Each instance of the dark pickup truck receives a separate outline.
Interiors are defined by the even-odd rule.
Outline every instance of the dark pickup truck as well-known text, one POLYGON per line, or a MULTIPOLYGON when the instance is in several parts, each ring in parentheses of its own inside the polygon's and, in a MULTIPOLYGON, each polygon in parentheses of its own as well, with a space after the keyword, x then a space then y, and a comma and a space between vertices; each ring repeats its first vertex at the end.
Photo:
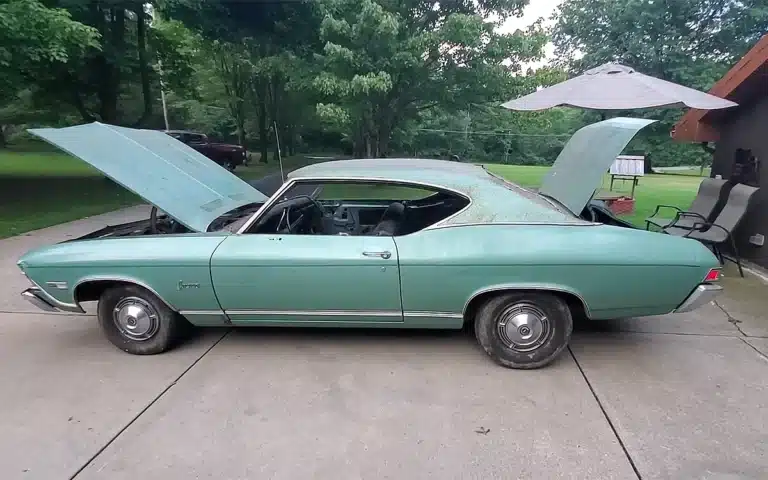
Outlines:
POLYGON ((233 172, 238 165, 244 165, 247 160, 247 154, 244 147, 237 145, 210 142, 207 135, 195 132, 176 130, 170 130, 165 133, 188 145, 207 157, 233 172))

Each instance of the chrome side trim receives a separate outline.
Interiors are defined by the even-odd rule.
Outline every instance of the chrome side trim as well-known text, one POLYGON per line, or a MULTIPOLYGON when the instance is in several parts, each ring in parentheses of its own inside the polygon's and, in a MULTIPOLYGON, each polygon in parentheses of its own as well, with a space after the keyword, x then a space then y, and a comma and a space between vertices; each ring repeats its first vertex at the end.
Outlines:
MULTIPOLYGON (((71 303, 62 302, 58 300, 51 295, 49 293, 33 280, 28 278, 34 286, 34 288, 27 289, 25 292, 29 291, 35 294, 36 297, 40 298, 52 306, 59 311, 74 313, 86 313, 79 304, 75 303, 69 304, 71 303)), ((30 299, 22 291, 22 295, 28 300, 30 299)))
POLYGON ((81 308, 77 299, 77 291, 78 287, 86 283, 98 281, 111 281, 129 283, 139 286, 149 291, 169 307, 173 311, 178 312, 178 309, 168 302, 155 290, 145 283, 134 278, 118 275, 98 275, 94 276, 85 277, 77 281, 73 289, 73 296, 77 304, 78 308, 81 308))
POLYGON ((177 312, 183 316, 192 316, 213 315, 223 315, 226 313, 222 310, 182 310, 177 312))
POLYGON ((321 176, 322 177, 296 177, 285 182, 281 188, 258 210, 251 217, 237 232, 239 234, 245 233, 248 228, 260 218, 266 210, 276 203, 279 198, 284 192, 295 184, 300 183, 322 182, 347 183, 383 183, 408 186, 417 186, 431 188, 452 193, 468 200, 467 205, 457 212, 421 230, 423 231, 445 223, 451 219, 463 213, 473 205, 473 199, 466 193, 445 186, 424 182, 408 180, 400 180, 375 177, 349 177, 345 178, 321 176))
POLYGON ((63 290, 67 290, 68 288, 68 283, 65 281, 49 281, 45 283, 47 284, 46 285, 50 287, 63 290))
POLYGON ((722 286, 714 284, 699 284, 693 291, 683 302, 679 307, 675 309, 672 313, 683 313, 692 311, 701 307, 709 303, 718 295, 722 292, 723 288, 722 286))
POLYGON ((479 223, 475 222, 469 223, 459 223, 447 225, 439 225, 427 227, 423 230, 430 229, 432 230, 461 227, 482 226, 547 226, 570 227, 590 227, 604 225, 600 223, 590 222, 577 223, 577 222, 527 222, 494 222, 492 221, 487 223, 479 223))
POLYGON ((443 318, 458 319, 463 318, 463 314, 459 313, 444 312, 428 311, 407 311, 402 314, 406 317, 415 318, 434 317, 432 318, 443 318))
POLYGON ((397 311, 367 311, 345 310, 225 310, 225 314, 235 316, 245 315, 268 316, 337 316, 360 317, 401 317, 403 312, 397 311))
POLYGON ((466 316, 468 306, 477 296, 487 293, 501 291, 511 291, 528 290, 547 291, 564 293, 576 296, 584 306, 585 314, 588 318, 591 316, 588 304, 580 294, 572 290, 563 287, 537 284, 509 284, 507 285, 498 285, 485 288, 474 292, 465 303, 462 312, 463 312, 462 316, 466 316))

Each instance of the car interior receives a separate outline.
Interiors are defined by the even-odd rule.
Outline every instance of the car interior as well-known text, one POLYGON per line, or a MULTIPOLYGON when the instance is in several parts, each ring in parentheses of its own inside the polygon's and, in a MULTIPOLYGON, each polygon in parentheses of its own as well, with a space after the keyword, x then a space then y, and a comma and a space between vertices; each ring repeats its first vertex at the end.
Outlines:
POLYGON ((469 200, 459 195, 439 190, 429 190, 400 185, 380 184, 344 184, 346 192, 328 185, 316 184, 296 184, 251 227, 244 233, 273 233, 307 235, 398 236, 417 232, 458 212, 468 205, 469 200), (355 198, 354 191, 364 194, 355 198))

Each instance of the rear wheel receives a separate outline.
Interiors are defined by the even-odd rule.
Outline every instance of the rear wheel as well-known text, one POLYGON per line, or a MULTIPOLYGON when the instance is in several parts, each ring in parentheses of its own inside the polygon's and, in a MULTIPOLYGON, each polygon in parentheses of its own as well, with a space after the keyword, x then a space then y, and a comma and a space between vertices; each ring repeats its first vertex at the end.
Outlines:
POLYGON ((566 302, 556 295, 545 293, 514 292, 497 295, 489 299, 480 307, 475 318, 475 331, 478 342, 495 362, 505 367, 519 369, 533 369, 542 367, 550 363, 558 357, 568 344, 572 333, 573 325, 572 315, 566 302))
POLYGON ((98 321, 108 340, 117 347, 129 353, 139 355, 149 355, 163 352, 171 348, 184 330, 186 320, 182 318, 151 292, 135 285, 123 285, 106 290, 100 297, 98 307, 98 321))

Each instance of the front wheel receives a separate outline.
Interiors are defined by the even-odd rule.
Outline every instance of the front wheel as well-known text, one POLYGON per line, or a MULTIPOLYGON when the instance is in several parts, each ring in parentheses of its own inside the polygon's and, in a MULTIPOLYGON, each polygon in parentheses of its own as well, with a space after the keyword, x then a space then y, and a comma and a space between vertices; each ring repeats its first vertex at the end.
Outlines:
POLYGON ((568 306, 560 297, 549 293, 514 292, 497 295, 486 301, 480 308, 475 318, 475 331, 478 342, 495 362, 505 367, 519 369, 533 369, 542 367, 554 361, 567 346, 571 336, 573 327, 572 315, 568 306))
POLYGON ((129 353, 139 355, 149 355, 163 352, 171 348, 182 332, 185 320, 172 310, 156 296, 144 288, 133 285, 123 285, 106 290, 100 297, 98 307, 98 321, 108 340, 117 347, 129 353))

